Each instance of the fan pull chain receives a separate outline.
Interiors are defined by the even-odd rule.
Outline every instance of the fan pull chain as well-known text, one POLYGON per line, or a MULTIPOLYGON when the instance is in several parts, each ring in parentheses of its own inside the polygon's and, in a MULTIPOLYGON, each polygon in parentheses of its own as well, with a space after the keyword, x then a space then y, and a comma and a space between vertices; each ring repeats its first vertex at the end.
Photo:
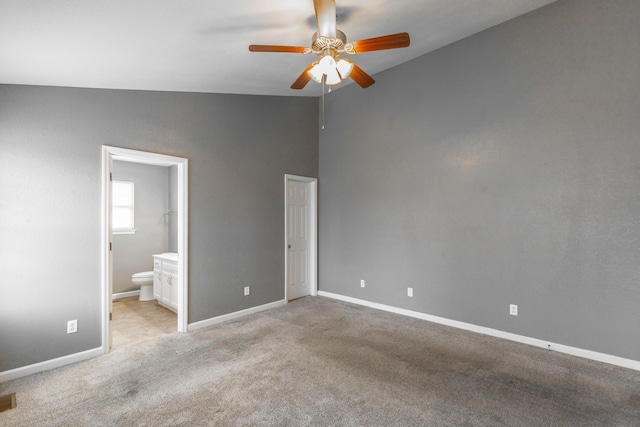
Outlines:
POLYGON ((321 127, 323 131, 325 128, 325 85, 326 77, 327 76, 323 75, 322 82, 322 125, 321 127))

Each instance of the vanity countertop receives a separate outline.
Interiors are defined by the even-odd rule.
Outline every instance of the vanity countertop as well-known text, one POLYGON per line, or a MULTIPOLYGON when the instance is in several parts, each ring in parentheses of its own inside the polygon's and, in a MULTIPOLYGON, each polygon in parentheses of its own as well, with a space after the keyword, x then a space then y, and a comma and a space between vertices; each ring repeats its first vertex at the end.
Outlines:
POLYGON ((168 252, 166 253, 152 255, 154 256, 152 257, 159 258, 170 261, 178 261, 178 253, 168 252))

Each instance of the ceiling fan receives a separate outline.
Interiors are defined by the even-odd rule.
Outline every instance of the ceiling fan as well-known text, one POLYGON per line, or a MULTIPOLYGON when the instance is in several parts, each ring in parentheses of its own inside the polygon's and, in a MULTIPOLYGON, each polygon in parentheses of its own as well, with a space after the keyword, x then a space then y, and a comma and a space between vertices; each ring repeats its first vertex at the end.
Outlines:
POLYGON ((291 86, 292 89, 303 89, 310 80, 329 85, 334 85, 349 77, 364 89, 370 86, 376 81, 349 59, 341 58, 345 54, 351 55, 381 50, 409 47, 410 41, 409 34, 405 32, 351 42, 347 42, 346 35, 336 28, 337 19, 335 0, 314 0, 314 4, 318 31, 312 36, 312 47, 268 45, 249 45, 250 52, 274 52, 285 53, 314 54, 321 58, 311 63, 291 86))

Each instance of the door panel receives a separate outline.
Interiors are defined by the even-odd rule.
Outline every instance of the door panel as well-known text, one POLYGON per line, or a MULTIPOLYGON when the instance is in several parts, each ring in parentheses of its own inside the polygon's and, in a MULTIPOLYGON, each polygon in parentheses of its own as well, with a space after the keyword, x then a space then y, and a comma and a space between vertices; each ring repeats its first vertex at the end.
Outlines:
POLYGON ((171 304, 171 282, 170 273, 163 271, 161 277, 162 277, 161 284, 161 300, 164 304, 169 305, 171 304))
POLYGON ((309 295, 310 291, 309 286, 309 219, 309 184, 300 182, 288 181, 288 189, 287 194, 288 198, 287 235, 287 262, 288 270, 287 275, 288 287, 287 291, 289 300, 309 295))
POLYGON ((170 303, 173 308, 177 309, 178 289, 178 278, 177 276, 170 273, 169 275, 170 289, 170 303))

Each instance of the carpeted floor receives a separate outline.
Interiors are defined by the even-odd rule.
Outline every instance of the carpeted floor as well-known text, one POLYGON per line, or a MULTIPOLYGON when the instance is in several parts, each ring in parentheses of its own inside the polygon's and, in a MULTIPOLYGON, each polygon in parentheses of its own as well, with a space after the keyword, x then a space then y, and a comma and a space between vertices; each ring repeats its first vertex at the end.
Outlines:
POLYGON ((16 392, 18 407, 0 414, 1 426, 427 426, 640 426, 640 372, 608 365, 320 297, 306 297, 284 306, 186 334, 173 333, 131 345, 123 345, 103 357, 0 384, 0 394, 16 392))

